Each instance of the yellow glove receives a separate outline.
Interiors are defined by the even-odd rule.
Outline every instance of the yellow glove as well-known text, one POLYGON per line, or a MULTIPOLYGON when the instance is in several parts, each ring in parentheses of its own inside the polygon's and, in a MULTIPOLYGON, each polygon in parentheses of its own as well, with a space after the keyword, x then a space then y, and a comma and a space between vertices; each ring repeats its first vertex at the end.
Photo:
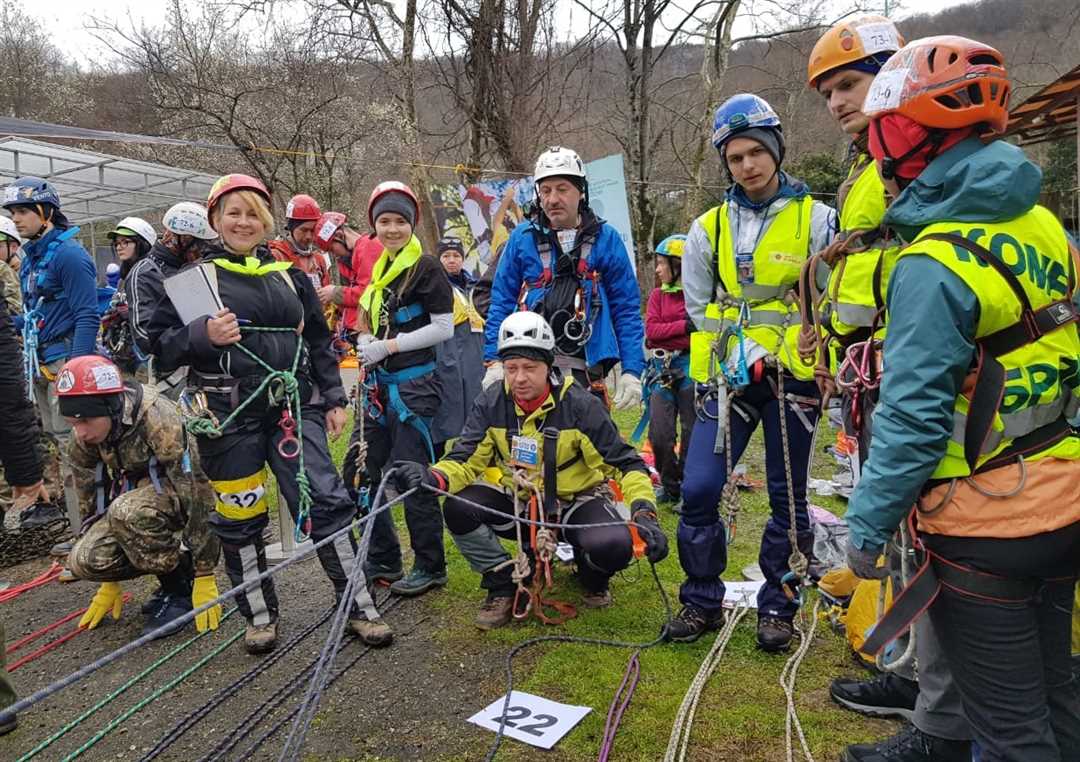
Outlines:
POLYGON ((123 595, 120 585, 115 582, 103 582, 95 594, 79 623, 79 628, 94 629, 110 611, 114 619, 119 619, 123 602, 123 595))
MULTIPOLYGON (((197 609, 202 606, 219 597, 219 592, 213 574, 195 577, 193 586, 192 597, 193 608, 197 609)), ((203 612, 198 614, 195 619, 196 627, 199 632, 217 629, 221 620, 222 606, 218 604, 203 612)))

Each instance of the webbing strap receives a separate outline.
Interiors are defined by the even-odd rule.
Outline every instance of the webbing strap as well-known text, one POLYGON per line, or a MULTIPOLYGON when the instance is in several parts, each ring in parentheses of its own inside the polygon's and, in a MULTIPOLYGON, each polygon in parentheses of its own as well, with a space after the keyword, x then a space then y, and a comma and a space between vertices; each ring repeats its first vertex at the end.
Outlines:
POLYGON ((556 427, 546 427, 543 429, 544 447, 543 460, 544 506, 545 514, 544 519, 551 522, 557 514, 558 504, 557 481, 557 451, 559 431, 556 427))
MULTIPOLYGON (((414 428, 421 436, 426 446, 431 463, 435 462, 434 450, 428 422, 412 410, 404 401, 400 393, 400 384, 423 377, 435 371, 435 363, 427 363, 395 372, 391 372, 376 368, 375 371, 377 383, 387 388, 387 403, 401 422, 414 428)), ((374 420, 385 424, 385 413, 374 420)))
POLYGON ((423 304, 416 302, 396 309, 391 315, 391 323, 394 325, 401 325, 424 314, 425 310, 423 304))

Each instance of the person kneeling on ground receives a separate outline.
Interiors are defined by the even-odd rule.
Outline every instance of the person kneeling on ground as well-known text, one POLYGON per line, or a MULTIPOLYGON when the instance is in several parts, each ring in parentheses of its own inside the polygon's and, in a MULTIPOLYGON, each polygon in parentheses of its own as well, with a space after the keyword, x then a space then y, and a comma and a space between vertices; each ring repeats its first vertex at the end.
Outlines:
MULTIPOLYGON (((68 454, 73 469, 84 530, 71 551, 67 564, 77 578, 102 582, 79 625, 93 630, 109 612, 118 619, 123 599, 119 582, 148 574, 156 574, 162 587, 143 607, 146 635, 219 596, 213 572, 219 553, 219 541, 210 531, 206 518, 214 497, 199 465, 197 451, 189 446, 179 408, 153 388, 142 384, 125 385, 119 367, 103 357, 88 355, 68 361, 57 376, 58 408, 74 431, 68 454)), ((219 605, 197 616, 198 630, 216 629, 222 612, 219 605)))
MULTIPOLYGON (((555 340, 550 325, 536 312, 517 312, 507 317, 499 329, 498 354, 505 371, 505 381, 487 388, 477 399, 461 436, 448 456, 430 467, 410 462, 397 463, 399 487, 404 490, 427 484, 457 495, 445 501, 444 513, 452 538, 473 569, 483 574, 481 587, 489 592, 475 622, 482 629, 497 628, 510 622, 515 588, 509 556, 497 538, 515 538, 514 523, 473 506, 473 502, 512 516, 514 509, 512 468, 524 469, 538 487, 554 479, 558 511, 547 520, 582 525, 622 520, 608 488, 609 476, 617 480, 645 545, 647 559, 656 564, 668 555, 668 541, 657 523, 655 501, 647 469, 637 452, 623 440, 602 402, 568 377, 552 376, 555 340), (478 480, 491 464, 502 472, 498 484, 478 480), (555 432, 556 451, 545 455, 546 441, 555 432)), ((610 606, 609 579, 628 566, 634 555, 630 526, 610 526, 565 530, 564 538, 573 548, 587 608, 610 606)))

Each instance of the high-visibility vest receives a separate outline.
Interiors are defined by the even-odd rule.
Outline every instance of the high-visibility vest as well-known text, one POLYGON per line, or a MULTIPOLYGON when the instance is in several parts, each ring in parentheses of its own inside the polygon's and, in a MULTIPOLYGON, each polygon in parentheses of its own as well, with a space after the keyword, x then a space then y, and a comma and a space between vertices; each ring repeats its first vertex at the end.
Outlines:
MULTIPOLYGON (((858 340, 854 334, 867 332, 884 305, 888 278, 901 246, 895 240, 889 246, 880 240, 872 243, 867 250, 846 255, 842 266, 836 265, 830 273, 827 291, 828 297, 828 328, 837 336, 858 340)), ((844 199, 839 217, 841 238, 854 231, 871 231, 879 229, 887 207, 884 186, 871 158, 863 153, 852 166, 849 177, 858 174, 844 199)), ((884 321, 879 317, 878 326, 884 321)))
POLYGON ((715 377, 728 353, 736 349, 737 337, 729 333, 726 344, 714 352, 714 345, 720 334, 738 325, 740 310, 739 303, 745 300, 750 319, 742 325, 743 333, 770 353, 797 378, 810 381, 814 375, 814 362, 805 363, 799 358, 797 347, 800 319, 796 302, 785 301, 785 296, 796 287, 802 266, 811 251, 812 198, 807 196, 787 203, 768 223, 753 252, 753 279, 745 284, 740 282, 729 221, 728 202, 705 213, 698 220, 706 232, 716 258, 718 278, 717 289, 737 303, 724 306, 712 301, 706 307, 704 324, 691 335, 690 377, 703 384, 715 377))
MULTIPOLYGON (((934 258, 957 276, 977 295, 979 312, 975 335, 977 354, 954 408, 953 432, 944 456, 931 476, 931 480, 953 479, 1015 461, 1019 454, 1028 462, 1050 457, 1068 460, 1080 460, 1080 438, 1074 435, 1066 420, 1080 411, 1079 377, 1080 343, 1072 297, 1077 277, 1064 229, 1052 213, 1038 205, 1022 216, 1004 223, 938 222, 927 227, 897 258, 918 254, 934 258), (955 234, 984 248, 1014 276, 1013 281, 961 245, 927 237, 942 234, 955 234), (1031 311, 1025 314, 1017 288, 1029 299, 1031 311)), ((903 305, 892 304, 890 310, 903 309, 903 305)))

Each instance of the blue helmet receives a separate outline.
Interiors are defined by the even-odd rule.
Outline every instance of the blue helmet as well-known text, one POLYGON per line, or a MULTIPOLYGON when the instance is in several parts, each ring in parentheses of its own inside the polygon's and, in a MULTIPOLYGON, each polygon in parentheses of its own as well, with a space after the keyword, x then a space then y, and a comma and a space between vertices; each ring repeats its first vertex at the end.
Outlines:
POLYGON ((4 189, 3 208, 8 209, 14 206, 35 205, 50 205, 56 209, 60 208, 60 198, 54 186, 41 177, 25 176, 16 180, 4 189))
POLYGON ((742 93, 733 96, 720 105, 715 112, 714 120, 713 145, 722 152, 725 144, 739 133, 754 128, 766 128, 782 134, 781 120, 768 102, 756 95, 748 93, 742 93))
POLYGON ((681 259, 683 254, 684 249, 687 236, 682 234, 675 234, 667 237, 658 244, 655 251, 657 255, 672 257, 681 259))

